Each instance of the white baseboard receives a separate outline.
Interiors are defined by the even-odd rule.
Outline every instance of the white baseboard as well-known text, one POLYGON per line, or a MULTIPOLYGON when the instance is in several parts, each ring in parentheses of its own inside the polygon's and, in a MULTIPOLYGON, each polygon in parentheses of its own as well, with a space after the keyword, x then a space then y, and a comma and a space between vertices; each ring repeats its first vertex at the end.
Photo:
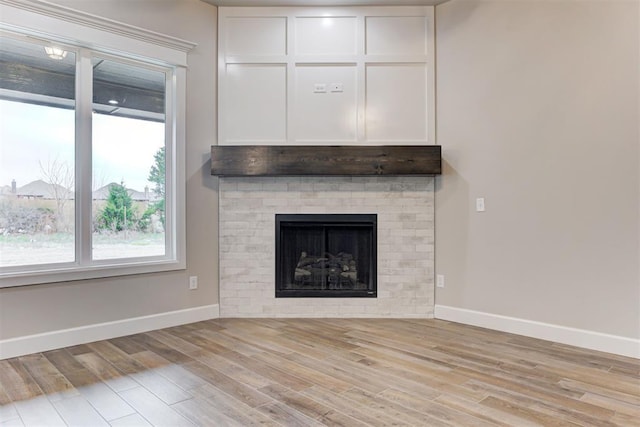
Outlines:
POLYGON ((541 339, 614 354, 636 358, 640 359, 640 340, 636 339, 573 328, 506 316, 441 305, 435 305, 435 318, 460 323, 541 339))
POLYGON ((204 306, 162 313, 91 325, 8 339, 0 341, 0 359, 3 359, 76 345, 164 328, 211 319, 219 318, 219 304, 204 306))

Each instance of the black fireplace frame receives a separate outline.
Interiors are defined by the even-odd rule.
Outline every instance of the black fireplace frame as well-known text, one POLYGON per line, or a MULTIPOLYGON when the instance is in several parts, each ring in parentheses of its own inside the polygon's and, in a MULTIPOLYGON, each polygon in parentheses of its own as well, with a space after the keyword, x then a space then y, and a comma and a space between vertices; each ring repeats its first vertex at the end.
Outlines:
POLYGON ((276 249, 275 268, 276 272, 275 293, 275 298, 299 298, 303 297, 322 298, 377 298, 377 214, 276 214, 275 223, 275 243, 276 249), (371 267, 369 288, 362 290, 303 290, 279 289, 283 279, 282 268, 277 264, 282 261, 281 243, 283 227, 289 224, 316 226, 320 224, 328 226, 364 226, 371 227, 371 267))

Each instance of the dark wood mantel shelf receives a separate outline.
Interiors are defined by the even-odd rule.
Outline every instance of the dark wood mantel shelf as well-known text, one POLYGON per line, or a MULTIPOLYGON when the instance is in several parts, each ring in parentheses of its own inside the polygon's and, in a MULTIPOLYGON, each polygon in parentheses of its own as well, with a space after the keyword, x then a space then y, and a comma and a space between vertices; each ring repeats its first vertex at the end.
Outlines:
POLYGON ((407 146, 270 146, 242 145, 244 146, 211 146, 211 174, 219 176, 285 176, 330 175, 346 176, 351 175, 423 175, 427 176, 441 174, 441 147, 436 145, 407 146))

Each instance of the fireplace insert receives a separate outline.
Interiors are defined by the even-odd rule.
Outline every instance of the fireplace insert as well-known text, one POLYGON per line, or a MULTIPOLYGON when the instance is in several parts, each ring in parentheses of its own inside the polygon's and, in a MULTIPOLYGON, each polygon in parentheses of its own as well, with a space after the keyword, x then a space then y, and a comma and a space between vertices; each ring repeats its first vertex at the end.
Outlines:
POLYGON ((276 214, 276 297, 376 297, 377 225, 377 214, 276 214))

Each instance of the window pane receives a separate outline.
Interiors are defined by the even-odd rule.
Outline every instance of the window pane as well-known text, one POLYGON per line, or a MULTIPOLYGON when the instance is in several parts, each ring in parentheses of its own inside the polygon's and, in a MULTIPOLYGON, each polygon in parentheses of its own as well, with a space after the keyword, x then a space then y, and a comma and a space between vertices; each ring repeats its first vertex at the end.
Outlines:
POLYGON ((6 37, 0 37, 0 267, 71 262, 75 261, 74 206, 75 74, 75 53, 6 37))
POLYGON ((93 161, 93 259, 99 260, 106 259, 157 256, 165 256, 165 208, 164 204, 165 184, 165 73, 159 71, 106 59, 94 58, 92 154, 93 161))

